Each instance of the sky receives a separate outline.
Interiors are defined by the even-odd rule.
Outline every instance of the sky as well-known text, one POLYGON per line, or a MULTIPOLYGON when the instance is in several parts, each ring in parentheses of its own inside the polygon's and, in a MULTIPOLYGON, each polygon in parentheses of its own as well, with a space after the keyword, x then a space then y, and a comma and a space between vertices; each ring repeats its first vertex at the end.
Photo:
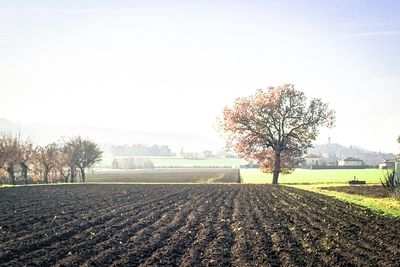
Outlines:
POLYGON ((396 139, 400 132, 400 34, 400 1, 330 1, 145 1, 99 0, 69 1, 0 0, 0 117, 20 123, 40 123, 56 125, 82 124, 133 131, 153 131, 193 133, 212 139, 222 140, 216 128, 216 118, 221 115, 224 106, 231 105, 235 98, 254 94, 256 89, 290 83, 310 97, 319 97, 336 111, 336 128, 321 130, 317 143, 326 143, 329 136, 334 143, 357 146, 372 150, 398 153, 400 149, 396 139))

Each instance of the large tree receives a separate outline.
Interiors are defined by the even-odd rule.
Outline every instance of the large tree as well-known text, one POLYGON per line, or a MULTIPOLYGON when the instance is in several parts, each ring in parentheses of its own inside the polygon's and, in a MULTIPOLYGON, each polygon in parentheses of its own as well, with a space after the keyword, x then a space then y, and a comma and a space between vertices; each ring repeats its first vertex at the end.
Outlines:
POLYGON ((273 173, 273 184, 278 184, 279 173, 290 173, 302 158, 308 148, 312 147, 312 141, 316 139, 319 126, 333 127, 335 118, 334 111, 319 99, 314 98, 308 101, 304 93, 295 89, 291 83, 275 87, 270 87, 266 90, 257 90, 254 95, 237 99, 232 107, 225 107, 221 123, 221 127, 226 136, 228 148, 232 148, 241 156, 247 159, 255 159, 260 165, 263 172, 273 173))

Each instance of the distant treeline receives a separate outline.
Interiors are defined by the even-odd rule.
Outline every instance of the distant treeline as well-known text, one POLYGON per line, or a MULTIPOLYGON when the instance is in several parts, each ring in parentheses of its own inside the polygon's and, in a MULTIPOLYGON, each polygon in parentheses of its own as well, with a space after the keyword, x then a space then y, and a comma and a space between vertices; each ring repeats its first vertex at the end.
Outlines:
POLYGON ((136 158, 131 157, 127 158, 117 158, 113 159, 111 166, 112 169, 151 169, 155 168, 153 163, 150 159, 142 158, 136 158))
POLYGON ((114 156, 121 156, 125 157, 130 156, 175 156, 175 155, 168 146, 164 145, 154 145, 150 146, 137 143, 138 144, 128 145, 116 145, 104 146, 104 152, 108 153, 114 156))

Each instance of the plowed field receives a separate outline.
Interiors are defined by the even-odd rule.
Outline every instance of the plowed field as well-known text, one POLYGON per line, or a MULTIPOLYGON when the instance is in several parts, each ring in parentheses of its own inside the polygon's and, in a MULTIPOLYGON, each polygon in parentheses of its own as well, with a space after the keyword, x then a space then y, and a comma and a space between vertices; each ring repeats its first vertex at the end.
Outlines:
POLYGON ((0 266, 36 265, 40 266, 57 265, 67 266, 86 265, 104 266, 171 265, 191 266, 195 265, 252 266, 318 266, 322 265, 337 266, 400 266, 400 219, 379 216, 353 205, 347 204, 326 196, 289 187, 265 185, 216 184, 211 185, 99 185, 84 185, 19 187, 0 189, 0 266))

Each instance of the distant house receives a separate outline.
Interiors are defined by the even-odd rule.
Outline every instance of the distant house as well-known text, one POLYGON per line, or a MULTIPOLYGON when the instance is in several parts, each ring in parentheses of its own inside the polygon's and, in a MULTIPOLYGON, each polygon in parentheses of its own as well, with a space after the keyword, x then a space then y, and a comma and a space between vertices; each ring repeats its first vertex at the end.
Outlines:
POLYGON ((338 161, 338 166, 365 166, 365 162, 363 160, 356 158, 352 157, 348 157, 338 161))
POLYGON ((383 162, 379 164, 379 169, 394 169, 395 167, 395 160, 387 160, 383 161, 383 162))
POLYGON ((321 156, 313 154, 309 154, 310 155, 306 155, 304 158, 303 166, 308 166, 323 165, 321 164, 325 163, 324 158, 321 156))

